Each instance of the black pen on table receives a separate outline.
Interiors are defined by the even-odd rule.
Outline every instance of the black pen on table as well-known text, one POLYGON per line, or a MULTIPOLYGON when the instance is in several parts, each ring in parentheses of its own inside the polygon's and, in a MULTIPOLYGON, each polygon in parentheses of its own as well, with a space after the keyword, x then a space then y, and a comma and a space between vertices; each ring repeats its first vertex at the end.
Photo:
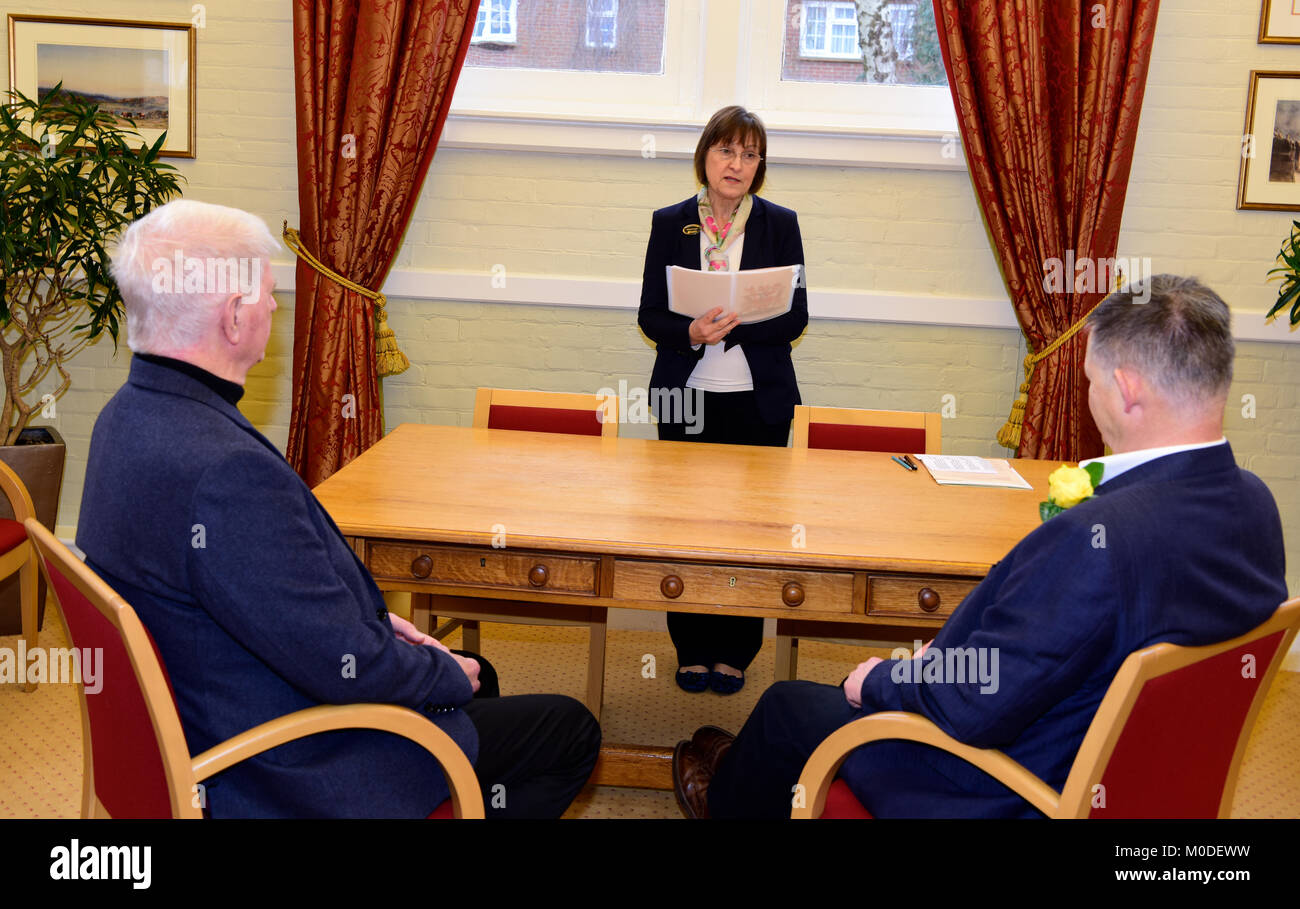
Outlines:
POLYGON ((891 456, 891 459, 906 470, 911 471, 916 470, 915 466, 908 463, 902 458, 898 456, 891 456))

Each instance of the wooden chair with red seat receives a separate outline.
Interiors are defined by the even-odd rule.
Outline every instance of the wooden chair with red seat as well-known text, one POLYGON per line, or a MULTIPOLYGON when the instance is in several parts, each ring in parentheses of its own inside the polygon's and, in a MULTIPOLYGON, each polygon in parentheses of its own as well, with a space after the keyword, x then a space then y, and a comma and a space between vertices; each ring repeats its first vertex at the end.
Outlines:
MULTIPOLYGON (((792 447, 873 452, 938 454, 941 450, 941 415, 937 413, 857 409, 799 405, 794 408, 792 447)), ((797 678, 798 644, 800 639, 815 639, 819 630, 816 625, 789 619, 778 619, 776 630, 775 677, 777 681, 797 678)), ((848 625, 836 631, 839 636, 850 634, 848 625)))
MULTIPOLYGON (((493 600, 489 611, 484 609, 481 601, 441 594, 412 594, 412 621, 421 629, 440 639, 461 626, 463 649, 480 652, 480 621, 491 621, 516 624, 583 626, 589 628, 589 654, 586 704, 596 718, 600 717, 603 688, 607 609, 582 606, 548 605, 545 616, 539 615, 536 603, 525 600, 493 600), (431 631, 432 616, 445 616, 453 620, 431 631)), ((476 389, 473 427, 616 438, 619 424, 618 399, 614 396, 487 388, 476 389)))
MULTIPOLYGON (((25 520, 35 517, 35 508, 29 493, 19 477, 7 464, 0 462, 0 488, 8 502, 14 517, 10 519, 0 519, 0 581, 18 572, 19 576, 21 633, 28 651, 33 651, 38 645, 38 570, 35 553, 29 541, 24 525, 25 520)), ((28 681, 23 688, 28 692, 34 690, 36 682, 28 681)))
POLYGON ((883 712, 856 720, 833 733, 811 755, 799 779, 805 799, 792 812, 793 818, 870 817, 836 773, 851 751, 870 742, 887 739, 916 741, 949 751, 999 780, 1051 818, 1228 818, 1243 756, 1266 693, 1300 627, 1299 596, 1282 604, 1270 619, 1245 635, 1217 644, 1189 648, 1164 642, 1132 653, 1121 666, 1095 714, 1060 793, 1000 751, 970 747, 950 737, 929 720, 913 713, 883 712))
POLYGON ((793 448, 806 448, 897 453, 916 453, 939 454, 941 438, 941 417, 940 413, 875 410, 796 405, 792 426, 793 448))
POLYGON ((366 728, 398 734, 425 747, 440 762, 452 793, 431 817, 484 818, 480 787, 469 759, 448 735, 414 710, 387 704, 325 705, 305 709, 256 726, 194 757, 189 754, 170 682, 151 636, 131 607, 33 517, 24 521, 63 619, 73 648, 99 654, 98 692, 89 693, 80 685, 84 764, 82 818, 202 818, 202 781, 252 756, 300 737, 339 729, 366 728))

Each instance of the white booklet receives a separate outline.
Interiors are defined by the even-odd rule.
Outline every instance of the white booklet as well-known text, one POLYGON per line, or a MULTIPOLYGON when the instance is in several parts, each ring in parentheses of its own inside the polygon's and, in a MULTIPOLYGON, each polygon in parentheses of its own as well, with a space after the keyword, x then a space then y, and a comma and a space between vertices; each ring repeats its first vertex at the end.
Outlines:
POLYGON ((726 311, 736 311, 742 324, 761 322, 787 313, 791 309, 794 291, 799 282, 801 266, 792 265, 732 272, 689 269, 678 266, 667 266, 668 303, 670 311, 695 319, 720 306, 726 311))
POLYGON ((921 454, 913 456, 923 463, 936 482, 941 485, 960 485, 1028 489, 1034 488, 1018 474, 1006 459, 987 459, 976 456, 930 455, 921 454))

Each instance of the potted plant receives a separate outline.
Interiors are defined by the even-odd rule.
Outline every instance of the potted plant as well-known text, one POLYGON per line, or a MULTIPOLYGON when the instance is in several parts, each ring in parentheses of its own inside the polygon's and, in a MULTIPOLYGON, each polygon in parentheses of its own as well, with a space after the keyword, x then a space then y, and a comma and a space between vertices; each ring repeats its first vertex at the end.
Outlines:
MULTIPOLYGON (((121 228, 179 193, 180 174, 158 158, 165 136, 148 146, 130 121, 122 121, 82 97, 62 90, 61 83, 34 100, 14 91, 0 108, 0 368, 4 381, 4 399, 0 417, 0 458, 16 471, 32 495, 38 519, 52 529, 56 522, 65 448, 54 427, 30 427, 33 417, 54 415, 54 403, 71 385, 68 362, 107 331, 116 345, 123 300, 109 272, 108 247, 121 228)), ((19 631, 16 576, 0 587, 0 635, 19 631)))
POLYGON ((1270 270, 1268 275, 1282 275, 1282 284, 1278 292, 1278 298, 1266 315, 1268 319, 1282 311, 1289 304, 1291 308, 1289 315, 1290 324, 1294 326, 1300 323, 1300 242, 1300 221, 1293 221, 1290 235, 1281 248, 1277 258, 1285 264, 1270 270))

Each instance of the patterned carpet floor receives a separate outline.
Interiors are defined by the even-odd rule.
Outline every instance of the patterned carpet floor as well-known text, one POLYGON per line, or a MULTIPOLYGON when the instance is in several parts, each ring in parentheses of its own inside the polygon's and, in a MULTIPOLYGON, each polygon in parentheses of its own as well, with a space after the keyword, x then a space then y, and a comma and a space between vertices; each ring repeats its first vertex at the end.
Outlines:
MULTIPOLYGON (((773 674, 774 642, 769 638, 748 673, 749 683, 737 695, 687 694, 674 685, 675 656, 669 638, 664 632, 612 629, 608 632, 603 730, 605 743, 671 746, 705 723, 736 731, 741 726, 773 674)), ((81 724, 75 686, 51 683, 24 694, 16 683, 0 686, 0 818, 74 817, 78 814, 82 771, 81 724)), ((1246 753, 1233 808, 1233 818, 1300 818, 1300 672, 1280 672, 1266 700, 1246 753)), ((548 691, 581 698, 585 687, 587 630, 581 628, 483 625, 481 650, 498 670, 503 695, 548 691)), ((569 809, 566 818, 680 818, 671 792, 589 786, 569 809)), ((851 645, 801 641, 799 678, 837 685, 857 663, 872 655, 888 656, 889 652, 851 645)), ((43 647, 66 647, 65 631, 52 610, 39 639, 43 647)), ((0 637, 0 647, 16 648, 17 637, 0 637)), ((453 632, 446 643, 458 648, 460 632, 453 632)))

